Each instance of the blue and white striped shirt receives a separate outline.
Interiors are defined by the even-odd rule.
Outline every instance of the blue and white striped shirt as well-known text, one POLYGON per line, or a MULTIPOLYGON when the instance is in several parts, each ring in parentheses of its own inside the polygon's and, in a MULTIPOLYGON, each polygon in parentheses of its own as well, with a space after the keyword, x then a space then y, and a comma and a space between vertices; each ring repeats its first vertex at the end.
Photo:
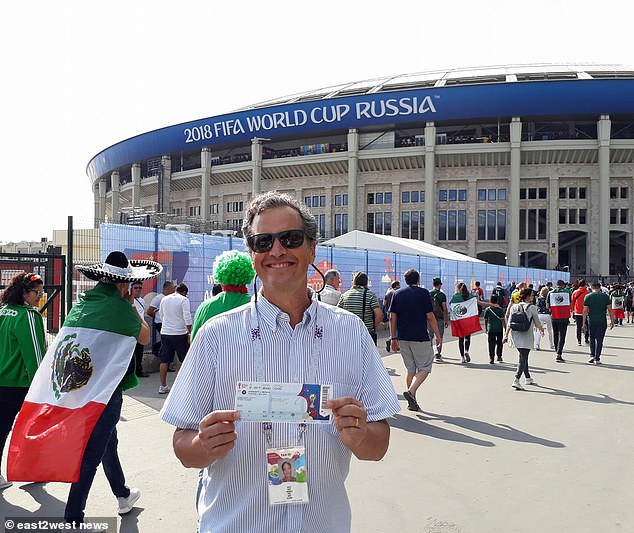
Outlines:
MULTIPOLYGON (((260 423, 236 422, 238 438, 230 453, 204 470, 202 491, 199 503, 201 533, 245 532, 332 533, 350 531, 351 511, 344 484, 349 468, 351 453, 341 442, 335 425, 308 425, 303 439, 306 449, 309 504, 268 506, 268 495, 266 455, 267 443, 260 423)), ((315 333, 315 315, 318 309, 319 323, 323 328, 321 356, 314 381, 333 385, 333 397, 352 396, 361 401, 367 412, 369 422, 389 418, 400 410, 394 389, 366 327, 361 320, 347 311, 313 301, 304 314, 303 320, 294 329, 290 327, 289 316, 260 295, 257 304, 263 353, 263 381, 306 383, 315 333)), ((248 304, 210 319, 198 333, 160 415, 163 420, 179 428, 198 430, 199 421, 213 410, 234 410, 236 381, 257 381, 251 327, 252 305, 248 304)), ((298 439, 298 424, 273 424, 273 446, 296 446, 298 439)))

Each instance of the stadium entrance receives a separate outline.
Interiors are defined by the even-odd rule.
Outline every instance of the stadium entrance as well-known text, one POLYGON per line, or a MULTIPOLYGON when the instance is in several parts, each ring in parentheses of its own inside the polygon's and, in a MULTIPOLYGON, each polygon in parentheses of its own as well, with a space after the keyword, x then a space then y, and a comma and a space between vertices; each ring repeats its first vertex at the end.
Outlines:
POLYGON ((559 233, 559 244, 558 269, 569 271, 572 277, 579 276, 584 276, 588 274, 593 274, 589 270, 587 262, 587 233, 582 231, 564 231, 559 233))

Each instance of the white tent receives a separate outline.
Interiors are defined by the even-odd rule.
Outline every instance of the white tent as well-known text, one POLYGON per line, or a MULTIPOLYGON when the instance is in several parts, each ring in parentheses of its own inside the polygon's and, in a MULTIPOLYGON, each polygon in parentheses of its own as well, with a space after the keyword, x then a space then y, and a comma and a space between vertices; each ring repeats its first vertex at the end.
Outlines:
POLYGON ((320 243, 322 245, 342 248, 363 249, 393 253, 399 253, 432 257, 451 260, 481 263, 486 263, 484 261, 453 251, 421 241, 371 233, 357 230, 354 230, 340 236, 320 243))

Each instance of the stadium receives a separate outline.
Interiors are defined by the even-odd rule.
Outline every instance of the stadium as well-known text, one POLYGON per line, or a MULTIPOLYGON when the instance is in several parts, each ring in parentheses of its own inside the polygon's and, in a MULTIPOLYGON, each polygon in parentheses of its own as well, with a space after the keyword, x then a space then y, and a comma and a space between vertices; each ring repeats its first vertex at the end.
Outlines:
POLYGON ((272 189, 289 192, 303 199, 314 214, 323 240, 355 230, 420 240, 494 264, 569 271, 571 276, 628 275, 633 253, 632 221, 634 180, 634 66, 561 63, 446 70, 393 76, 339 85, 268 101, 228 113, 150 131, 104 149, 89 162, 87 171, 94 194, 95 220, 225 235, 239 232, 246 204, 254 194, 272 189))

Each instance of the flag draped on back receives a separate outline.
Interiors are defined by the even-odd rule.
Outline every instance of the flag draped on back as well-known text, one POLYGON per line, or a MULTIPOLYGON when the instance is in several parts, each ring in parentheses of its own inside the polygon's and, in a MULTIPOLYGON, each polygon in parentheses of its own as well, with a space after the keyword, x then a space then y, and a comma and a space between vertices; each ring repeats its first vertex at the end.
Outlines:
POLYGON ((36 373, 15 424, 11 439, 7 469, 8 479, 15 481, 47 482, 51 481, 74 482, 78 480, 83 453, 97 420, 128 369, 140 327, 140 318, 129 303, 113 292, 117 289, 99 284, 73 308, 64 325, 51 345, 36 373))
POLYGON ((452 335, 456 337, 464 337, 481 330, 478 307, 476 298, 471 298, 465 301, 450 303, 450 315, 452 335))
POLYGON ((550 293, 549 298, 551 311, 553 319, 570 319, 570 294, 565 291, 560 292, 554 292, 550 293))

